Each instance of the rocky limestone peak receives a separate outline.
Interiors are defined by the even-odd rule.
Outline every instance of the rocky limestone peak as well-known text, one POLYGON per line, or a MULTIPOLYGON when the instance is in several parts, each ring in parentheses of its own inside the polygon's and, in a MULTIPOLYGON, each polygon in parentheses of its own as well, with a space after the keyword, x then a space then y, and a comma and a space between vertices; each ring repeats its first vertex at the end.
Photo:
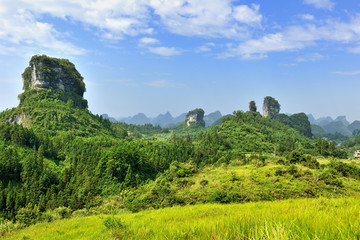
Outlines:
POLYGON ((85 90, 85 83, 83 82, 83 78, 77 70, 76 71, 75 65, 68 60, 64 59, 52 58, 45 55, 36 55, 31 58, 29 63, 29 67, 27 67, 22 75, 24 83, 23 88, 25 91, 29 89, 54 89, 52 90, 62 89, 66 92, 73 92, 83 97, 85 90))
POLYGON ((203 109, 199 108, 193 110, 188 112, 186 115, 186 122, 187 126, 190 126, 192 122, 193 123, 198 122, 203 123, 204 121, 204 113, 205 113, 203 109))
POLYGON ((263 116, 266 117, 274 118, 279 114, 280 110, 280 105, 277 100, 276 100, 272 97, 268 96, 264 98, 263 107, 263 116))

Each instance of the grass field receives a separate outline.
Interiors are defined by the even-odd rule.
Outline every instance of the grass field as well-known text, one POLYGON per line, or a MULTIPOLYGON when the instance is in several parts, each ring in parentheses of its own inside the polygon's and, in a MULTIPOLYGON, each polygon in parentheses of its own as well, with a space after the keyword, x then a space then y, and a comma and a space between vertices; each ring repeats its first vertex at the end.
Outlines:
POLYGON ((301 199, 270 202, 259 202, 253 203, 220 205, 222 204, 209 204, 167 208, 156 210, 149 210, 136 213, 127 213, 116 215, 101 215, 60 220, 50 223, 42 223, 5 235, 3 239, 302 239, 360 239, 360 202, 358 198, 342 198, 334 199, 320 198, 318 199, 301 199))

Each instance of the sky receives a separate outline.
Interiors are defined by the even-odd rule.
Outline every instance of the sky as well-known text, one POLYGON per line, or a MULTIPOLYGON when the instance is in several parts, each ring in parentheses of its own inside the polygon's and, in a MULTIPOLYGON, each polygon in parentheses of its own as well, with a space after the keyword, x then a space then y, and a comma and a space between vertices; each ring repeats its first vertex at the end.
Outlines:
POLYGON ((239 110, 247 111, 250 100, 255 100, 260 113, 264 97, 271 96, 279 101, 282 113, 311 113, 316 117, 345 115, 349 121, 360 120, 360 2, 356 0, 284 0, 262 1, 228 0, 66 0, 59 1, 41 0, 0 0, 0 111, 18 106, 17 95, 23 91, 21 74, 28 65, 31 56, 41 54, 71 60, 84 78, 87 90, 84 97, 89 101, 89 110, 95 114, 106 113, 114 117, 127 117, 141 112, 151 117, 168 112, 175 116, 196 108, 204 108, 205 114, 220 110, 224 115, 239 110))

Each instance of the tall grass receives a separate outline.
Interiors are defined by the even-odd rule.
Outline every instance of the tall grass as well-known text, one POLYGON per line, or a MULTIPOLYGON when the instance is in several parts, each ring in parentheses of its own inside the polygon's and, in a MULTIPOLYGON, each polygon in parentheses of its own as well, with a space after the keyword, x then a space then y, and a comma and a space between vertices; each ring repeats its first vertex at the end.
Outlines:
POLYGON ((134 214, 122 214, 113 217, 121 218, 124 227, 118 229, 117 232, 106 230, 103 222, 109 216, 94 216, 82 218, 78 218, 45 224, 39 224, 8 236, 9 239, 18 239, 26 236, 30 239, 48 239, 44 236, 49 236, 49 232, 53 233, 52 239, 98 239, 102 238, 143 239, 299 239, 304 240, 309 239, 360 239, 360 201, 356 198, 349 198, 329 199, 321 198, 319 199, 302 199, 271 202, 264 202, 222 205, 218 204, 209 204, 168 208, 157 210, 149 210, 134 214), (91 232, 85 230, 90 221, 92 228, 91 232), (72 232, 71 236, 65 232, 72 232), (56 234, 60 231, 63 235, 56 234))

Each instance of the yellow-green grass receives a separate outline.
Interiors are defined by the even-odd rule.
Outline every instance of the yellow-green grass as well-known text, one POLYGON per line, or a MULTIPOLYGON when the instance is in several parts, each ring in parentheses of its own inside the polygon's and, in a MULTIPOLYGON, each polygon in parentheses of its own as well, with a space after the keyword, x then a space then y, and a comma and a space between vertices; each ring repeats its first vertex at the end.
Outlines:
POLYGON ((149 210, 138 213, 126 213, 110 217, 115 218, 120 218, 125 227, 124 229, 107 229, 102 222, 110 215, 103 215, 61 220, 50 223, 41 223, 19 231, 7 234, 4 239, 113 239, 117 238, 130 239, 302 239, 360 239, 360 198, 346 198, 332 199, 320 198, 318 199, 296 199, 272 202, 258 202, 254 203, 222 205, 218 204, 209 204, 167 208, 156 210, 149 210))

